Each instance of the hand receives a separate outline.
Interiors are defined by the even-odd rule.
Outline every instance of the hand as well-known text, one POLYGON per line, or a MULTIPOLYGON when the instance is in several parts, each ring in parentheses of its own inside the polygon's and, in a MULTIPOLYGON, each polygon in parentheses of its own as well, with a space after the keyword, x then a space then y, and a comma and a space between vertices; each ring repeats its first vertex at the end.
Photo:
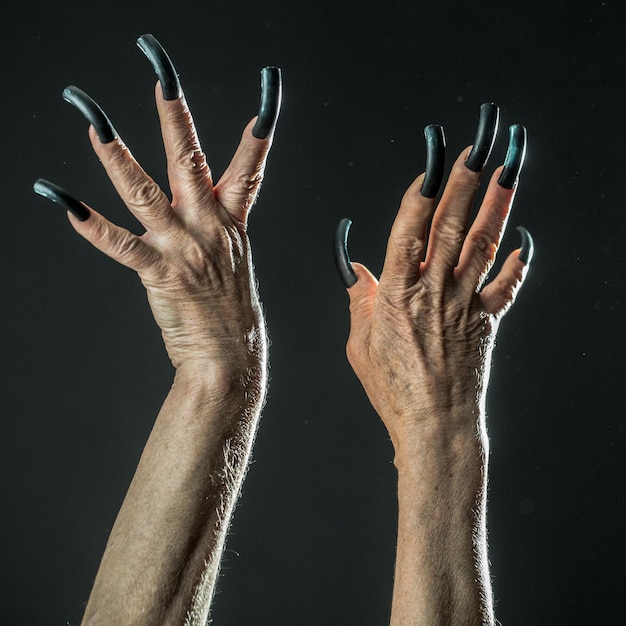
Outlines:
POLYGON ((156 89, 156 100, 168 164, 168 176, 172 197, 171 201, 134 159, 99 106, 81 90, 71 86, 64 91, 64 97, 84 114, 90 123, 90 138, 96 153, 124 202, 146 230, 141 236, 113 224, 95 210, 76 200, 57 186, 42 180, 37 181, 34 190, 68 208, 71 226, 96 247, 120 263, 136 271, 145 287, 155 319, 161 330, 170 359, 177 369, 184 366, 203 369, 216 364, 243 369, 264 369, 266 346, 265 329, 256 289, 246 228, 247 217, 258 193, 280 106, 281 93, 280 70, 267 67, 262 73, 262 97, 259 117, 248 124, 230 166, 215 186, 173 65, 160 44, 150 35, 143 35, 137 42, 152 64, 159 78, 156 89))
POLYGON ((441 127, 428 127, 427 132, 429 151, 426 174, 418 177, 405 194, 391 232, 380 282, 361 264, 350 263, 345 244, 350 221, 340 222, 336 243, 338 267, 347 287, 350 300, 351 328, 347 348, 348 359, 389 432, 397 454, 400 443, 417 432, 467 433, 476 438, 478 418, 482 413, 491 353, 499 322, 510 307, 525 276, 532 253, 532 241, 525 229, 520 229, 523 239, 522 249, 511 253, 497 277, 480 290, 494 260, 508 218, 525 152, 525 128, 513 125, 505 165, 494 172, 476 219, 468 229, 470 211, 497 129, 498 109, 493 105, 483 105, 475 147, 466 149, 456 161, 440 201, 435 198, 441 182, 444 144, 441 127))

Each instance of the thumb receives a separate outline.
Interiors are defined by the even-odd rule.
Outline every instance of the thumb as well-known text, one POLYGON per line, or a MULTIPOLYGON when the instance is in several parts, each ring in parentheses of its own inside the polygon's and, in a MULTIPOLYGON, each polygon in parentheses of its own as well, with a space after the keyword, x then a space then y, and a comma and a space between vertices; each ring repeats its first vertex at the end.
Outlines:
POLYGON ((534 250, 534 244, 530 233, 522 227, 517 227, 522 237, 522 247, 510 254, 496 278, 482 290, 480 296, 485 310, 500 319, 512 305, 520 288, 526 277, 528 269, 534 250))
POLYGON ((370 318, 376 293, 378 286, 378 281, 368 269, 363 265, 359 263, 351 263, 352 267, 357 278, 356 283, 347 290, 350 301, 351 327, 353 331, 365 320, 370 318))
POLYGON ((358 263, 352 263, 349 256, 347 242, 349 230, 352 222, 347 218, 342 218, 339 223, 335 234, 334 245, 334 257, 337 270, 342 281, 348 292, 350 300, 350 306, 352 325, 354 325, 355 319, 362 315, 369 316, 372 306, 378 283, 376 279, 366 267, 358 263))

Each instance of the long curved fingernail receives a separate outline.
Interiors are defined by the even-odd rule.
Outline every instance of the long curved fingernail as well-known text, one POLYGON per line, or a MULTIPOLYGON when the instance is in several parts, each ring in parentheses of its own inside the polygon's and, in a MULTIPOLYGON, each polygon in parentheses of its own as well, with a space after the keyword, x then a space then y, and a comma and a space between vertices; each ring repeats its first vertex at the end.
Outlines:
POLYGON ((428 198, 433 198, 437 196, 443 179, 445 160, 445 139, 443 127, 439 125, 429 125, 424 130, 427 151, 425 176, 421 191, 421 195, 428 198))
POLYGON ((517 184, 520 172, 524 163, 527 141, 527 133, 524 126, 517 124, 509 127, 509 142, 504 164, 504 168, 498 180, 498 184, 507 189, 513 189, 517 184))
POLYGON ((261 72, 261 95, 258 118, 252 131, 253 136, 260 139, 265 139, 273 132, 279 115, 282 97, 282 80, 280 68, 274 67, 266 67, 261 72))
POLYGON ((534 244, 533 239, 531 235, 528 230, 521 226, 519 226, 515 229, 520 233, 522 239, 522 243, 518 257, 519 260, 526 265, 528 265, 532 259, 534 252, 534 244))
POLYGON ((477 172, 481 172, 484 168, 490 155, 497 133, 499 118, 499 109, 494 103, 483 103, 480 108, 479 122, 476 135, 472 149, 465 163, 466 167, 472 171, 477 172))
POLYGON ((65 88, 62 95, 64 99, 79 110, 96 131, 101 143, 106 144, 111 142, 118 136, 108 117, 97 103, 88 95, 76 86, 72 85, 65 88))
POLYGON ((340 277, 346 288, 350 288, 356 283, 358 279, 356 274, 352 268, 348 252, 347 243, 348 234, 352 221, 347 218, 342 218, 339 223, 335 234, 334 245, 334 256, 336 267, 340 277))
POLYGON ((165 50, 155 37, 151 34, 144 34, 137 39, 137 44, 152 65, 161 85, 163 96, 165 100, 175 100, 181 97, 182 93, 180 82, 174 66, 170 58, 165 50))
POLYGON ((33 188, 36 193, 60 205, 73 214, 79 221, 85 221, 89 218, 91 214, 88 208, 82 203, 71 195, 65 190, 59 186, 46 180, 40 178, 34 183, 33 188))

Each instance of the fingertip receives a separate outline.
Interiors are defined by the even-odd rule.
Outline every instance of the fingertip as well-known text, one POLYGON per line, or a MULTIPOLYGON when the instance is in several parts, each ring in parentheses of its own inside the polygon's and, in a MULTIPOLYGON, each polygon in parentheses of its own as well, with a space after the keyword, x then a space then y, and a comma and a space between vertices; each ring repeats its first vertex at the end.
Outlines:
POLYGON ((480 108, 479 122, 473 146, 465 161, 465 165, 470 171, 479 172, 483 170, 486 164, 494 144, 497 132, 499 120, 499 109, 494 103, 483 103, 480 108))
POLYGON ((340 277, 346 289, 350 289, 358 280, 358 276, 354 270, 351 263, 348 251, 348 235, 352 222, 349 218, 342 218, 338 224, 335 234, 333 249, 336 268, 340 277))
POLYGON ((363 265, 357 262, 351 262, 351 266, 354 273, 356 277, 356 281, 352 286, 348 288, 349 290, 353 288, 358 284, 362 285, 368 279, 369 271, 363 265))
POLYGON ((502 173, 498 180, 499 185, 507 189, 514 189, 517 185, 520 173, 525 161, 527 146, 527 132, 525 127, 519 124, 515 124, 509 127, 509 142, 502 173))
POLYGON ((87 206, 69 193, 63 188, 47 180, 40 178, 35 181, 33 187, 33 191, 43 197, 64 208, 73 214, 78 221, 84 222, 90 217, 91 213, 87 206))
POLYGON ((111 142, 117 137, 117 133, 114 128, 109 118, 97 102, 82 90, 74 85, 70 85, 64 89, 62 95, 65 101, 74 106, 95 129, 99 139, 102 144, 106 144, 111 142))
POLYGON ((151 34, 144 34, 138 38, 136 43, 147 58, 156 74, 162 87, 162 94, 164 99, 168 101, 179 99, 182 94, 179 78, 175 68, 169 56, 163 47, 155 37, 151 34))
POLYGON ((445 161, 445 149, 446 145, 443 127, 435 124, 431 124, 424 129, 424 133, 426 144, 426 164, 425 179, 421 189, 421 193, 424 197, 431 198, 435 198, 438 194, 443 180, 445 161))
POLYGON ((280 68, 276 67, 265 67, 261 72, 261 96, 258 115, 252 133, 257 139, 265 139, 274 133, 280 111, 282 99, 282 74, 280 68))
POLYGON ((522 244, 518 254, 518 260, 528 267, 534 255, 534 241, 529 231, 521 226, 517 226, 516 230, 519 232, 522 240, 522 244))

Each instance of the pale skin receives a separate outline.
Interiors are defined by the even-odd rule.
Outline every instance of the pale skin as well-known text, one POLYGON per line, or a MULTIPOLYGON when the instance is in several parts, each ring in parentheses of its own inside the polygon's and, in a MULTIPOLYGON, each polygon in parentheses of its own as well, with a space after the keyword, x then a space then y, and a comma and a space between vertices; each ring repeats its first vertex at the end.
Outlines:
POLYGON ((486 519, 486 489, 489 446, 485 420, 485 399, 492 349, 500 320, 511 306, 528 268, 518 257, 519 249, 510 254, 495 279, 483 286, 501 240, 515 192, 496 183, 503 168, 496 169, 474 222, 469 226, 470 210, 482 176, 464 167, 469 148, 456 160, 440 202, 420 195, 424 176, 418 177, 405 194, 391 232, 380 282, 363 265, 352 263, 358 281, 349 288, 351 327, 347 348, 348 359, 391 437, 398 474, 399 522, 391 626, 493 625, 495 621, 487 556, 486 519))
POLYGON ((140 236, 114 225, 91 208, 88 220, 81 222, 68 213, 72 226, 96 248, 138 273, 176 372, 173 385, 158 416, 111 534, 84 614, 83 625, 205 625, 230 517, 246 470, 266 389, 267 341, 246 232, 247 217, 258 193, 272 139, 257 139, 251 134, 255 119, 246 126, 232 163, 215 186, 184 98, 165 101, 157 83, 156 98, 168 164, 171 199, 143 171, 119 138, 102 145, 92 127, 89 134, 94 149, 125 204, 146 230, 140 236))

